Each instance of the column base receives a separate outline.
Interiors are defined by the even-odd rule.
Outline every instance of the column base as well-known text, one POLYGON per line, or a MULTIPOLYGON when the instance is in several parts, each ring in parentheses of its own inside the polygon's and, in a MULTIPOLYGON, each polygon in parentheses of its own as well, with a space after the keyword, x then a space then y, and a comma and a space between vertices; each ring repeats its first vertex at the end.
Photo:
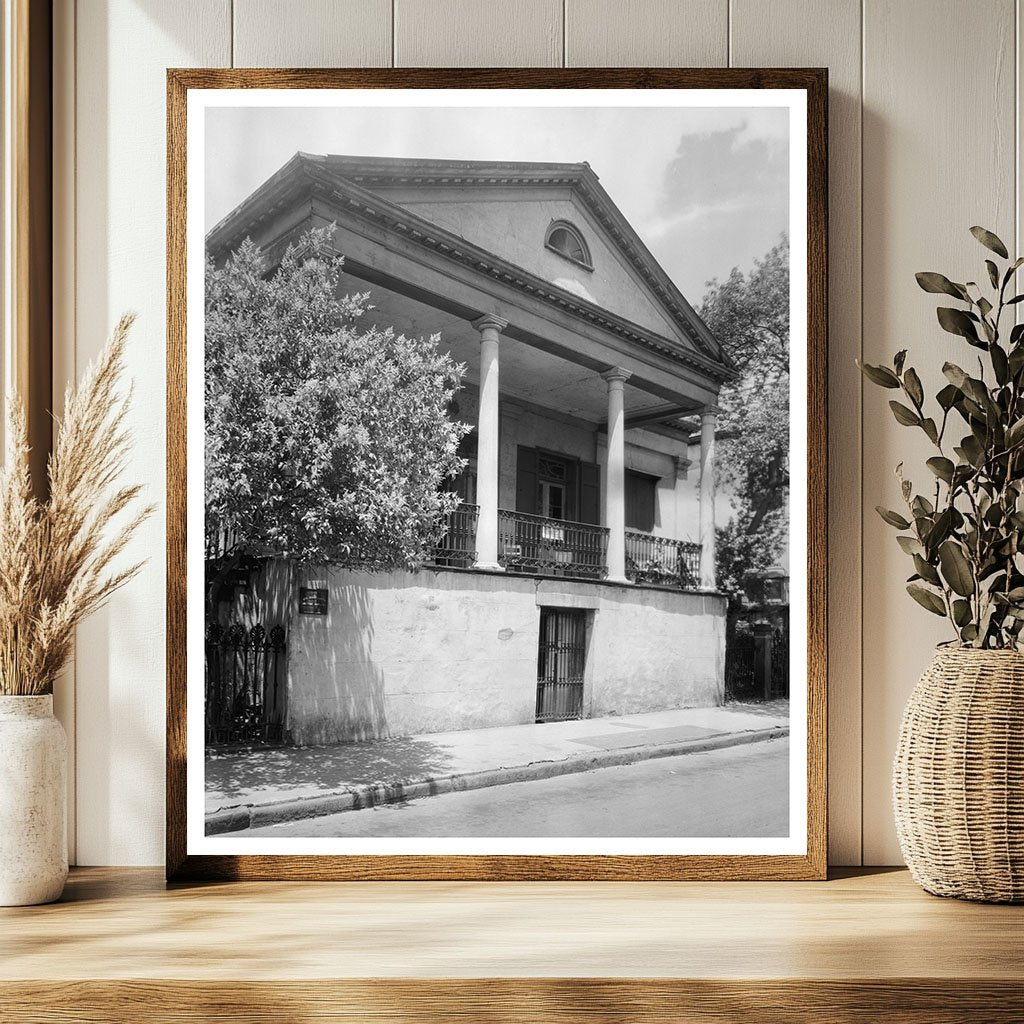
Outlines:
POLYGON ((486 562, 478 561, 473 563, 472 568, 482 570, 496 572, 505 572, 505 567, 496 562, 486 562))
POLYGON ((603 582, 607 582, 619 584, 632 584, 633 581, 624 576, 608 575, 604 578, 603 582))

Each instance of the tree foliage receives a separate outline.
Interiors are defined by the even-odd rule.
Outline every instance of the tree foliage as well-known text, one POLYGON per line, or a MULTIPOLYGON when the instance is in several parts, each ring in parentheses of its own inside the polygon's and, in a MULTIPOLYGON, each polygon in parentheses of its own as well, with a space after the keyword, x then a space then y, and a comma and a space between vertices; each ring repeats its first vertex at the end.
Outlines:
POLYGON ((743 374, 789 380, 789 320, 790 250, 788 236, 783 236, 779 242, 761 258, 754 261, 753 269, 746 275, 735 267, 724 282, 710 281, 700 314, 743 374))
POLYGON ((1004 263, 1002 268, 990 258, 984 259, 988 288, 969 281, 963 285, 933 271, 915 275, 923 291, 950 297, 961 305, 937 307, 937 321, 943 330, 960 338, 978 368, 975 376, 951 361, 942 366, 945 383, 928 403, 919 374, 906 364, 906 350, 897 352, 890 366, 858 364, 868 380, 901 396, 888 402, 897 423, 923 432, 936 453, 926 460, 929 484, 917 492, 900 463, 895 470, 906 512, 877 507, 881 518, 900 533, 896 540, 915 565, 906 587, 911 597, 931 613, 948 618, 959 644, 970 648, 1016 649, 1024 623, 1024 324, 1012 325, 1004 337, 1002 321, 1024 297, 1010 288, 1024 257, 1007 266, 1008 252, 1002 241, 990 231, 977 226, 970 229, 976 240, 1004 263))
POLYGON ((415 565, 438 535, 440 523, 458 501, 441 484, 464 466, 456 451, 467 426, 449 421, 447 409, 465 371, 438 348, 438 337, 408 338, 389 329, 359 327, 370 295, 338 296, 342 260, 330 249, 331 229, 318 229, 287 250, 277 268, 270 271, 262 251, 247 240, 220 267, 207 263, 205 320, 206 554, 221 570, 248 557, 278 555, 302 564, 327 564, 382 570, 415 565))
POLYGON ((731 516, 718 530, 718 586, 735 599, 744 592, 745 578, 778 563, 785 556, 789 484, 789 393, 790 389, 789 244, 785 235, 746 275, 736 267, 725 281, 711 280, 700 314, 738 368, 739 378, 723 387, 720 396, 718 479, 733 495, 731 516))

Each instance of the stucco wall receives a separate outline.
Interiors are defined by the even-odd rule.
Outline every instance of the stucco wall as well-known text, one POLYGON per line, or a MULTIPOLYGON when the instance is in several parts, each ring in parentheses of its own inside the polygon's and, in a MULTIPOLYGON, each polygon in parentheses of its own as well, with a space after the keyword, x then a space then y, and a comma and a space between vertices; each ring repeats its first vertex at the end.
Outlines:
MULTIPOLYGON (((595 714, 629 713, 681 706, 708 706, 721 701, 724 664, 725 599, 644 588, 471 572, 425 570, 381 575, 343 570, 324 570, 304 575, 327 581, 329 609, 326 617, 292 614, 289 625, 287 736, 293 742, 306 745, 533 722, 535 713, 540 607, 577 607, 590 609, 586 697, 595 714)), ((281 608, 280 577, 264 573, 265 595, 281 608)))
MULTIPOLYGON (((607 462, 607 447, 604 434, 575 420, 555 414, 547 415, 534 408, 527 409, 514 401, 502 399, 499 451, 499 506, 514 511, 516 506, 517 451, 519 446, 545 448, 551 451, 588 462, 595 462, 601 467, 601 520, 604 520, 605 469, 607 462)), ((699 474, 696 465, 677 483, 675 465, 672 455, 648 448, 634 441, 626 445, 625 462, 626 468, 657 477, 655 535, 697 541, 699 534, 699 474)), ((470 402, 475 400, 475 389, 471 398, 459 404, 468 411, 470 402)), ((680 456, 686 457, 686 446, 678 444, 680 456)))
POLYGON ((660 708, 715 705, 724 700, 725 599, 716 595, 684 594, 653 588, 603 586, 588 656, 592 667, 590 713, 594 716, 637 713, 660 708))
POLYGON ((315 574, 328 581, 329 608, 327 617, 294 615, 289 636, 287 732, 292 742, 310 744, 517 723, 532 720, 536 664, 536 627, 531 580, 494 578, 481 574, 425 571, 382 575, 336 570, 315 574))

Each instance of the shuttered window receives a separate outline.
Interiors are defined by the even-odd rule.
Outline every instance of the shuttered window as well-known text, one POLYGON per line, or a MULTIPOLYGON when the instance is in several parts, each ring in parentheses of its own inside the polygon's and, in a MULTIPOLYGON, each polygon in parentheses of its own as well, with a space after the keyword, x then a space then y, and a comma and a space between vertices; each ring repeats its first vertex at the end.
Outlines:
POLYGON ((625 516, 627 528, 635 529, 649 532, 653 530, 655 523, 657 477, 628 470, 625 474, 625 493, 626 503, 625 516))
POLYGON ((592 525, 599 525, 601 504, 600 489, 600 467, 595 463, 581 462, 580 467, 580 478, 579 522, 592 525))

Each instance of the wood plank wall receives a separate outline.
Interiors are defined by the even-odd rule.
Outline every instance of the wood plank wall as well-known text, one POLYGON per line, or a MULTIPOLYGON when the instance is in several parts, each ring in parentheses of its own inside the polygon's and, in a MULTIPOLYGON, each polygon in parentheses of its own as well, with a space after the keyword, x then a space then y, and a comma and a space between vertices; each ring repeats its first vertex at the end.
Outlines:
MULTIPOLYGON (((174 66, 828 66, 831 71, 831 518, 830 845, 833 864, 896 863, 899 858, 889 810, 889 765, 902 706, 942 628, 903 594, 904 565, 872 508, 895 497, 891 466, 922 454, 911 434, 890 422, 881 395, 863 390, 852 359, 881 360, 902 346, 930 381, 951 348, 933 327, 929 303, 913 284, 913 272, 925 268, 972 275, 980 254, 965 231, 980 222, 1021 247, 1021 0, 232 0, 57 0, 57 150, 58 240, 55 366, 65 377, 86 364, 123 308, 141 312, 129 361, 137 383, 134 422, 137 444, 132 470, 159 500, 163 492, 164 182, 164 68, 174 66)), ((76 850, 79 863, 160 863, 163 849, 163 522, 157 516, 139 538, 134 550, 151 560, 145 572, 82 632, 67 719, 76 732, 76 850)))

